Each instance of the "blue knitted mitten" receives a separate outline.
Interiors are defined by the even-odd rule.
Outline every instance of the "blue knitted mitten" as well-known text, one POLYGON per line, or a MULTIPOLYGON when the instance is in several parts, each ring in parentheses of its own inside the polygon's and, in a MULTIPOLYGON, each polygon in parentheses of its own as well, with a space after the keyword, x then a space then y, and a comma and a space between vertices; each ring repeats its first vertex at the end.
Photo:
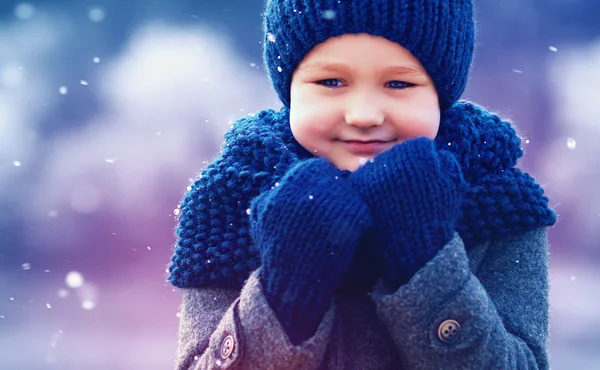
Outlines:
POLYGON ((349 180, 358 191, 370 209, 373 219, 373 228, 369 230, 370 237, 378 249, 382 271, 382 277, 385 284, 395 289, 404 284, 422 267, 437 254, 440 249, 452 239, 456 224, 460 217, 462 196, 465 186, 458 163, 450 153, 436 150, 435 143, 426 137, 407 141, 380 154, 350 175, 349 180))
POLYGON ((260 277, 266 298, 294 345, 299 344, 314 334, 331 302, 334 292, 350 268, 361 236, 371 224, 370 213, 360 196, 341 175, 340 171, 323 158, 314 158, 302 162, 290 169, 282 179, 279 185, 255 198, 251 204, 251 231, 254 242, 260 253, 262 262, 260 277))

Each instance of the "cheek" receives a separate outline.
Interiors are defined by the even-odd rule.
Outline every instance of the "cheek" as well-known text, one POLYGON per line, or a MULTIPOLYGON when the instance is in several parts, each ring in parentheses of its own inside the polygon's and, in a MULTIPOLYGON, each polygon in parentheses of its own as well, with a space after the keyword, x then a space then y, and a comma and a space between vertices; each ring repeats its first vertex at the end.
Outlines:
POLYGON ((423 125, 423 136, 427 137, 431 139, 435 139, 439 130, 440 122, 440 113, 438 108, 436 106, 436 109, 432 109, 427 112, 423 117, 422 123, 423 125))
POLYGON ((291 130, 296 140, 306 149, 312 152, 315 150, 323 151, 335 134, 339 120, 336 111, 333 106, 324 104, 324 99, 301 99, 301 96, 296 96, 296 99, 292 99, 290 109, 290 124, 291 130))
POLYGON ((303 110, 302 113, 296 114, 293 113, 295 108, 292 107, 290 113, 290 124, 291 130, 296 140, 306 149, 314 153, 315 149, 320 152, 324 150, 324 146, 331 140, 331 135, 333 128, 332 120, 324 114, 319 114, 315 111, 303 110))
POLYGON ((296 140, 303 147, 313 153, 313 148, 309 146, 311 142, 310 138, 312 136, 311 132, 311 128, 304 116, 299 116, 298 114, 294 114, 295 110, 292 105, 290 112, 290 127, 293 135, 296 140))
POLYGON ((440 122, 440 111, 436 100, 427 104, 415 104, 410 108, 403 111, 402 114, 398 114, 397 125, 399 130, 403 131, 404 135, 402 136, 417 137, 426 137, 434 140, 439 130, 440 122))

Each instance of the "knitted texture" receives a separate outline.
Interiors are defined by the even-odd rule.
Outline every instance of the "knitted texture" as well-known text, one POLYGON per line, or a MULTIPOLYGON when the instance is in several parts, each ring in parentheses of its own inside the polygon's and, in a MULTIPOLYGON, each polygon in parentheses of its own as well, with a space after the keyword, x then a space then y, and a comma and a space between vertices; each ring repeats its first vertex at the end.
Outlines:
MULTIPOLYGON (((261 266, 260 256, 250 236, 248 209, 253 198, 274 186, 295 162, 312 157, 293 137, 289 124, 289 108, 284 108, 280 111, 265 110, 237 121, 225 137, 225 143, 221 155, 207 167, 193 184, 181 203, 177 233, 177 242, 169 269, 169 283, 181 288, 199 287, 208 285, 240 288, 251 272, 261 266)), ((523 153, 520 147, 520 140, 511 124, 471 103, 459 102, 442 112, 439 134, 435 141, 437 148, 451 152, 459 163, 467 187, 462 206, 462 216, 456 227, 467 248, 485 242, 554 224, 556 218, 541 187, 528 175, 513 167, 523 153)))
POLYGON ((314 334, 333 298, 333 294, 352 265, 356 249, 365 230, 371 225, 369 210, 355 190, 340 176, 341 172, 324 158, 314 158, 300 162, 288 171, 278 186, 261 194, 251 203, 251 234, 261 256, 262 265, 260 277, 264 287, 265 296, 294 345, 300 344, 314 334))
POLYGON ((473 56, 475 39, 472 0, 269 0, 266 6, 263 22, 264 36, 263 56, 270 79, 281 101, 289 108, 290 102, 290 89, 293 72, 304 58, 314 47, 330 38, 346 34, 364 33, 383 37, 402 46, 411 52, 422 64, 434 82, 439 98, 441 108, 445 109, 457 101, 465 89, 473 56))
POLYGON ((462 195, 465 185, 461 175, 459 165, 450 153, 442 150, 438 152, 433 141, 427 138, 416 138, 398 145, 387 151, 380 154, 350 175, 350 182, 358 191, 372 212, 374 223, 369 240, 380 257, 379 263, 384 283, 396 288, 404 284, 421 268, 438 253, 438 251, 452 239, 457 222, 460 216, 462 195))
POLYGON ((543 226, 552 226, 556 221, 556 215, 548 206, 548 200, 543 190, 530 175, 515 167, 519 158, 523 155, 521 141, 512 125, 495 114, 488 112, 483 108, 470 102, 460 102, 443 112, 439 133, 435 140, 438 148, 452 152, 458 160, 464 178, 468 185, 468 191, 463 201, 461 221, 457 224, 457 229, 467 247, 543 226))

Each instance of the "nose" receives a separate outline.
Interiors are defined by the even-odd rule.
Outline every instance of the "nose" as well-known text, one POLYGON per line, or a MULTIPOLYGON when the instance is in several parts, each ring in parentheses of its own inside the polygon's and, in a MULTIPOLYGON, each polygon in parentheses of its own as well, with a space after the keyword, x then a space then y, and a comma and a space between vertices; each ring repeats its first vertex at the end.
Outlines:
POLYGON ((383 110, 377 103, 377 102, 362 95, 361 97, 357 97, 353 99, 348 99, 345 115, 345 120, 347 124, 361 128, 365 128, 382 125, 384 121, 385 117, 383 110))

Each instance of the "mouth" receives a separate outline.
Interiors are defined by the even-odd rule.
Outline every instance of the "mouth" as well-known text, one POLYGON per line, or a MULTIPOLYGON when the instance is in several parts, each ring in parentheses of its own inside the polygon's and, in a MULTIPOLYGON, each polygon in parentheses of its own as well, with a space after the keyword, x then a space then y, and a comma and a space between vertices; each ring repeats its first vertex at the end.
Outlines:
POLYGON ((371 155, 380 153, 390 148, 394 145, 395 141, 379 141, 375 140, 371 141, 366 141, 350 140, 346 141, 341 141, 349 152, 359 155, 371 155))

